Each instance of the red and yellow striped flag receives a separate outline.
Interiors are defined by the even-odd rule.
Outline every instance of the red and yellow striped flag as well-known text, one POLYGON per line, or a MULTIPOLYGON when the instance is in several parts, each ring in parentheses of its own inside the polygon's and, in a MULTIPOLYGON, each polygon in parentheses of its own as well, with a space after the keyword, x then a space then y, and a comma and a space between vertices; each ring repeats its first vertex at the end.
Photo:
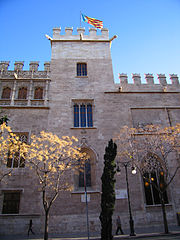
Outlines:
POLYGON ((83 14, 81 14, 82 18, 83 21, 88 23, 89 24, 93 25, 95 28, 99 28, 99 29, 103 28, 103 21, 97 20, 98 19, 88 17, 83 14))

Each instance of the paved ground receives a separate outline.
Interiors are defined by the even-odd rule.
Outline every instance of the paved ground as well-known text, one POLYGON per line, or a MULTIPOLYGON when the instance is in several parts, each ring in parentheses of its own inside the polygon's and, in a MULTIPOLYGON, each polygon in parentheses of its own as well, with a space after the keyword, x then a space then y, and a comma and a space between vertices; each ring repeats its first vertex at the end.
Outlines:
MULTIPOLYGON (((129 237, 129 229, 124 229, 125 235, 122 235, 114 236, 114 240, 128 240, 132 239, 147 240, 180 240, 180 226, 175 225, 177 226, 169 226, 169 228, 170 234, 166 234, 162 233, 163 231, 163 227, 151 227, 140 229, 142 228, 135 228, 136 236, 131 237, 130 235, 129 237)), ((88 240, 87 235, 87 233, 82 233, 78 236, 77 234, 61 235, 55 236, 49 235, 49 240, 88 240)), ((37 234, 35 235, 30 235, 29 237, 26 235, 22 236, 4 236, 0 235, 0 240, 43 240, 43 236, 38 236, 37 234)), ((90 235, 90 240, 100 240, 100 237, 98 232, 94 237, 90 235)))
MULTIPOLYGON (((137 234, 137 235, 132 237, 128 235, 122 235, 114 236, 114 240, 128 240, 132 239, 147 240, 180 240, 180 231, 178 232, 171 232, 171 233, 167 235, 160 233, 155 233, 141 234, 137 234)), ((34 236, 18 236, 10 236, 6 237, 0 236, 0 240, 38 240, 43 240, 43 238, 41 237, 36 236, 32 235, 34 236)), ((54 238, 49 237, 49 240, 88 240, 88 238, 86 237, 80 237, 66 238, 52 237, 54 238)), ((90 240, 100 240, 100 237, 90 237, 90 240)))
POLYGON ((156 237, 151 237, 145 238, 141 238, 141 240, 176 240, 180 239, 180 236, 160 236, 156 237))

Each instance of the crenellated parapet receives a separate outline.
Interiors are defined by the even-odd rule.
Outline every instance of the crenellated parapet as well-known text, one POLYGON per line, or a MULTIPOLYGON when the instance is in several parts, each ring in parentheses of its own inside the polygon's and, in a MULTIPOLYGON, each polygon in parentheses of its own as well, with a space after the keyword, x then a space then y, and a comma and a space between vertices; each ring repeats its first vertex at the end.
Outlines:
POLYGON ((140 74, 132 74, 132 78, 131 80, 129 79, 128 78, 127 74, 121 73, 123 74, 119 74, 120 84, 116 84, 116 89, 118 86, 118 90, 121 92, 133 92, 135 91, 140 92, 149 91, 153 91, 158 92, 156 91, 162 92, 175 91, 180 90, 180 85, 178 77, 176 74, 170 74, 169 76, 169 80, 168 82, 165 74, 157 74, 157 81, 155 81, 153 74, 145 74, 145 77, 143 82, 140 74))
POLYGON ((46 35, 46 37, 50 40, 54 41, 61 40, 80 40, 84 41, 89 40, 98 40, 102 41, 104 40, 109 41, 113 39, 109 39, 109 30, 105 28, 102 28, 101 30, 101 34, 97 33, 97 29, 93 28, 90 28, 89 30, 89 34, 86 35, 85 32, 85 28, 81 27, 77 28, 77 31, 73 31, 73 28, 71 27, 66 27, 65 30, 65 34, 61 34, 61 28, 54 28, 53 31, 53 38, 50 37, 46 35))
POLYGON ((45 62, 44 65, 44 70, 42 71, 38 71, 39 63, 38 61, 31 61, 29 64, 29 70, 23 70, 24 65, 24 61, 16 61, 14 64, 14 70, 8 70, 9 65, 10 61, 1 61, 0 64, 0 78, 7 79, 5 78, 12 79, 17 78, 22 79, 26 79, 35 78, 39 79, 40 78, 49 78, 50 72, 50 62, 45 62))
POLYGON ((33 61, 29 63, 29 70, 23 70, 24 65, 24 61, 16 61, 14 64, 14 70, 8 70, 9 65, 9 61, 2 61, 0 64, 0 107, 7 108, 36 108, 48 108, 49 97, 50 71, 50 62, 45 62, 43 71, 38 70, 39 65, 39 61, 33 61))

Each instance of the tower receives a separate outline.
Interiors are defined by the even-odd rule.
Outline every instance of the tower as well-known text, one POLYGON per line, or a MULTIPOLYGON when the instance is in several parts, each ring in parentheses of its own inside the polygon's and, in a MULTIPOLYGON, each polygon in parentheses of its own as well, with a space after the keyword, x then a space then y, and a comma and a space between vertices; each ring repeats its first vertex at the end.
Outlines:
MULTIPOLYGON (((101 35, 97 35, 97 30, 93 28, 89 30, 89 35, 85 35, 85 28, 77 28, 77 35, 73 35, 73 28, 65 28, 65 35, 61 35, 61 29, 56 27, 53 31, 53 38, 51 41, 52 52, 51 61, 51 76, 50 99, 51 104, 50 107, 49 130, 52 131, 51 126, 56 127, 58 133, 58 129, 66 133, 70 128, 79 127, 92 127, 98 124, 97 119, 93 117, 94 122, 88 125, 88 119, 85 119, 86 123, 81 123, 81 116, 79 116, 79 124, 73 122, 75 121, 73 114, 73 107, 76 102, 79 107, 79 104, 84 103, 86 108, 88 103, 94 106, 100 101, 101 95, 106 89, 112 89, 114 80, 113 75, 111 55, 110 49, 111 41, 115 38, 109 39, 109 33, 107 29, 101 29, 101 35)), ((85 110, 85 111, 87 115, 87 108, 85 110)))

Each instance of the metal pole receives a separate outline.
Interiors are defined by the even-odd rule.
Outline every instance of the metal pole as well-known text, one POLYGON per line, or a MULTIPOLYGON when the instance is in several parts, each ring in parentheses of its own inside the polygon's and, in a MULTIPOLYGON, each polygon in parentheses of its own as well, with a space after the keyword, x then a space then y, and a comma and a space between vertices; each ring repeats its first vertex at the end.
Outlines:
POLYGON ((80 12, 80 28, 81 26, 81 10, 80 12))
POLYGON ((87 224, 87 230, 88 240, 89 240, 89 225, 88 210, 88 204, 87 195, 86 180, 86 172, 85 163, 84 165, 84 182, 85 196, 86 206, 86 210, 87 224))
POLYGON ((125 170, 126 174, 127 191, 128 199, 129 215, 130 219, 129 221, 130 227, 130 236, 134 236, 136 235, 134 231, 134 222, 132 217, 131 208, 130 198, 129 189, 128 174, 127 170, 128 164, 129 163, 124 163, 125 170))

